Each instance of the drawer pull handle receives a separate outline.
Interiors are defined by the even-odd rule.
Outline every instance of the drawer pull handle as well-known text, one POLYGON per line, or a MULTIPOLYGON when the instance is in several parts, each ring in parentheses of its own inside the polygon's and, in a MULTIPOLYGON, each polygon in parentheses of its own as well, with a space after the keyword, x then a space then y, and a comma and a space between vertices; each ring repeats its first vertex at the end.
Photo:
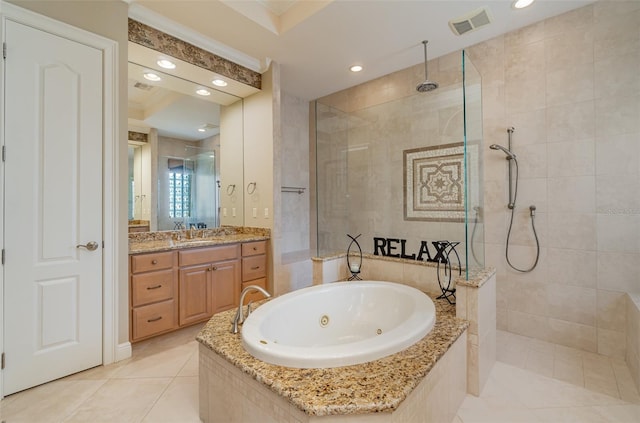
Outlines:
POLYGON ((256 251, 257 251, 257 247, 253 247, 253 250, 256 251))
POLYGON ((260 266, 255 266, 250 268, 252 269, 250 270, 255 270, 260 269, 260 266))
POLYGON ((162 316, 160 316, 155 318, 149 319, 146 321, 149 323, 158 321, 162 319, 162 316))
POLYGON ((161 288, 162 286, 160 283, 159 285, 147 287, 146 289, 148 290, 152 290, 161 288))
POLYGON ((157 260, 154 259, 154 261, 153 259, 151 263, 154 265, 158 263, 157 260))
POLYGON ((211 270, 215 271, 219 269, 215 266, 212 266, 211 270))

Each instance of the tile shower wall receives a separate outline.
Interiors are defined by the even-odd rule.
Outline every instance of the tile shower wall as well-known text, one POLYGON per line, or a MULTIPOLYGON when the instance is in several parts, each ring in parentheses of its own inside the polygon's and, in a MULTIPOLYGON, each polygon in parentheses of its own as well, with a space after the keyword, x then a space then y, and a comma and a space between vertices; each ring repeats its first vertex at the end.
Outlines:
POLYGON ((497 306, 498 328, 548 341, 620 358, 625 357, 625 292, 640 292, 640 1, 601 1, 476 45, 467 50, 483 78, 486 254, 486 263, 497 267, 497 306), (509 214, 507 210, 507 165, 503 154, 488 149, 488 145, 494 143, 506 145, 508 126, 514 126, 513 147, 520 165, 518 205, 510 247, 511 261, 523 268, 529 267, 535 258, 535 245, 528 215, 529 204, 537 205, 536 225, 541 243, 540 262, 534 271, 525 274, 509 270, 504 257, 509 214))
MULTIPOLYGON (((404 162, 403 151, 421 147, 431 147, 463 141, 463 103, 461 51, 429 62, 430 78, 439 82, 441 88, 431 93, 416 93, 415 85, 424 79, 424 65, 418 65, 362 84, 319 99, 316 105, 317 127, 318 205, 318 233, 319 255, 327 255, 345 250, 350 242, 346 234, 363 234, 359 241, 365 253, 374 253, 373 237, 386 237, 406 239, 406 254, 418 253, 421 241, 451 240, 465 242, 464 222, 439 222, 411 221, 404 218, 404 162)), ((464 263, 464 246, 457 248, 464 263)))
POLYGON ((302 194, 291 192, 282 192, 281 202, 282 216, 282 241, 281 252, 284 254, 302 251, 308 251, 310 247, 309 228, 310 203, 309 198, 309 144, 308 140, 309 128, 309 108, 308 101, 296 97, 285 92, 281 92, 282 106, 282 169, 281 178, 282 186, 299 187, 306 189, 302 194))
POLYGON ((280 148, 280 179, 282 187, 293 187, 305 189, 302 193, 280 191, 280 215, 279 222, 280 244, 279 257, 274 257, 274 264, 277 268, 274 289, 275 294, 287 292, 313 285, 313 276, 310 247, 310 193, 309 130, 309 102, 282 91, 281 95, 282 121, 282 142, 280 148))

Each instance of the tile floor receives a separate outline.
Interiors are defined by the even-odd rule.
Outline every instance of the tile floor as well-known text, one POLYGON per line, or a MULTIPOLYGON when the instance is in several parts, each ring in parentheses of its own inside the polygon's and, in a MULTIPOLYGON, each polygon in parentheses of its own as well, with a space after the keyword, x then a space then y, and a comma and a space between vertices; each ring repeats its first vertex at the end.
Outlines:
POLYGON ((38 387, 9 396, 0 402, 0 421, 8 423, 56 423, 60 422, 105 423, 163 422, 182 423, 200 422, 198 415, 198 346, 195 337, 202 325, 196 325, 171 334, 134 344, 132 358, 107 366, 94 368, 38 387))
MULTIPOLYGON (((624 362, 504 332, 498 331, 498 361, 480 397, 467 396, 453 423, 500 422, 517 423, 521 422, 640 423, 640 398, 624 362)), ((184 423, 199 422, 198 405, 197 344, 194 339, 200 325, 134 345, 133 358, 109 366, 96 368, 10 396, 0 402, 0 420, 7 423, 100 422, 118 423, 133 422, 184 423)))
POLYGON ((497 355, 498 361, 492 370, 488 381, 479 397, 467 395, 453 423, 475 423, 484 422, 499 423, 558 422, 593 423, 640 423, 640 397, 625 362, 586 352, 506 332, 497 331, 497 355))

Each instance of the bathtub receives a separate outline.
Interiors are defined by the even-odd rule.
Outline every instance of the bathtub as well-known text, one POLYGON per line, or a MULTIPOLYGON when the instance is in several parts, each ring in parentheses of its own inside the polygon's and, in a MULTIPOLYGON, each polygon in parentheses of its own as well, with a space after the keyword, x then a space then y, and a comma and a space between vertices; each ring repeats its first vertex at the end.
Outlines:
POLYGON ((359 364, 379 359, 407 348, 428 334, 435 324, 435 307, 429 296, 414 288, 396 283, 377 281, 361 281, 357 282, 339 282, 302 289, 275 298, 255 310, 243 324, 241 335, 243 347, 253 356, 268 363, 295 368, 328 368, 359 364))

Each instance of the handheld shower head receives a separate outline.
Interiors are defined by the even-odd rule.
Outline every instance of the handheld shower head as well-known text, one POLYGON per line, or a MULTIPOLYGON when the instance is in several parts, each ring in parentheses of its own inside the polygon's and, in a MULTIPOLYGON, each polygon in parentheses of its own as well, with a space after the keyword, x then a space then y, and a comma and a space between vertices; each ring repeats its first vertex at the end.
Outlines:
POLYGON ((500 150, 504 152, 507 156, 507 159, 516 159, 516 155, 506 148, 500 145, 496 144, 492 144, 491 146, 490 144, 490 149, 496 150, 500 150))

